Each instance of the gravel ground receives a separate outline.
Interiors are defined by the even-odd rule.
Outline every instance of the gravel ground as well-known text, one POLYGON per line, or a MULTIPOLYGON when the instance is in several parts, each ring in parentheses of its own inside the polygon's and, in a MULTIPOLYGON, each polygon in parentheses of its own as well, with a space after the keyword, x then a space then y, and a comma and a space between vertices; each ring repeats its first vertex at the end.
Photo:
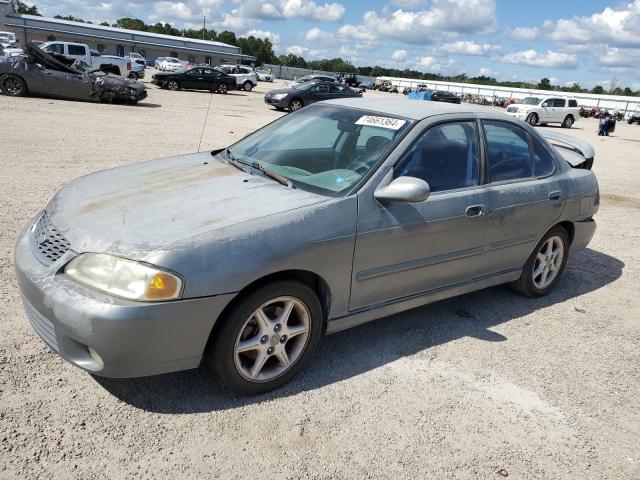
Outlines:
POLYGON ((29 327, 20 303, 13 267, 14 238, 56 190, 78 176, 111 166, 223 146, 281 115, 262 104, 262 93, 270 87, 262 83, 254 93, 235 92, 226 96, 197 92, 166 92, 152 87, 148 100, 136 108, 34 98, 14 99, 0 96, 0 224, 0 278, 8 284, 0 290, 0 479, 187 478, 449 478, 550 478, 559 479, 640 478, 640 300, 638 296, 640 249, 640 177, 636 168, 640 155, 640 126, 620 124, 614 137, 597 138, 595 120, 580 120, 571 132, 594 143, 597 153, 595 168, 601 185, 602 205, 597 217, 600 226, 589 249, 571 258, 563 280, 549 297, 533 300, 524 298, 501 286, 390 317, 325 338, 310 368, 284 389, 256 398, 240 398, 224 391, 202 370, 131 380, 95 379, 51 353, 29 327))

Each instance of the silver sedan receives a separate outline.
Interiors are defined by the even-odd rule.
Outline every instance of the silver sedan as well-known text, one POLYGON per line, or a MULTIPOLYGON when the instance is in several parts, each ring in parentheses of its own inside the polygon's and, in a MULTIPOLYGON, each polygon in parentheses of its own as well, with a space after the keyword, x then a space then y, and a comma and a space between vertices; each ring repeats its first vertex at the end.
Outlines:
POLYGON ((570 254, 586 247, 594 233, 599 200, 598 182, 590 169, 595 154, 589 145, 559 133, 542 135, 528 125, 506 115, 469 106, 393 100, 348 99, 322 102, 281 118, 226 149, 128 165, 85 176, 62 188, 18 239, 15 265, 27 315, 37 334, 67 361, 98 376, 134 377, 194 368, 204 362, 229 389, 245 394, 258 394, 286 383, 305 366, 323 335, 442 299, 507 282, 529 298, 547 294, 558 284, 570 254))

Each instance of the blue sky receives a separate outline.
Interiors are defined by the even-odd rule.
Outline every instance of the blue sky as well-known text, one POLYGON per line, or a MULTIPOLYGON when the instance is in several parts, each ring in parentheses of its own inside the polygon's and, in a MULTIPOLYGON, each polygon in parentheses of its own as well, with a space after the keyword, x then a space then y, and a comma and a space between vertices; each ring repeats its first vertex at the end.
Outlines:
POLYGON ((615 1, 611 0, 541 0, 535 1, 505 0, 184 0, 179 2, 146 0, 42 0, 24 2, 37 4, 43 15, 69 14, 93 21, 112 21, 123 16, 137 17, 149 22, 164 21, 179 27, 202 25, 203 14, 207 16, 209 28, 233 30, 240 35, 268 36, 276 46, 276 53, 294 53, 309 59, 340 57, 351 60, 357 65, 378 65, 452 74, 464 72, 470 75, 486 74, 505 80, 538 80, 546 75, 556 84, 569 84, 575 81, 588 88, 601 83, 607 88, 613 82, 640 90, 640 0, 615 1))

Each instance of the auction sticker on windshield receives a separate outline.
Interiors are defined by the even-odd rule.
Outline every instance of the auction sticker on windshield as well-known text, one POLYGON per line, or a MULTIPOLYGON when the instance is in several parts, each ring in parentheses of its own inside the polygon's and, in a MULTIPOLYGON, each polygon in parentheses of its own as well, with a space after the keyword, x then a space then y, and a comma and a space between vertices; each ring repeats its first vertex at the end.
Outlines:
POLYGON ((404 120, 387 117, 372 116, 363 116, 354 123, 357 125, 372 126, 390 129, 393 130, 398 130, 407 122, 404 120))

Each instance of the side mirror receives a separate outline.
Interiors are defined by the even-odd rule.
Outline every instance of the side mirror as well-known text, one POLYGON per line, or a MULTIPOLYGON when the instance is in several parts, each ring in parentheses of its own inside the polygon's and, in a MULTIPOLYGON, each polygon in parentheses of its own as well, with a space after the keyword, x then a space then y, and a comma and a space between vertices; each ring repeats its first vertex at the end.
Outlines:
POLYGON ((427 182, 421 179, 413 177, 403 176, 394 180, 389 184, 376 190, 374 196, 379 202, 384 203, 396 202, 413 203, 417 203, 425 201, 430 196, 430 188, 427 182))

